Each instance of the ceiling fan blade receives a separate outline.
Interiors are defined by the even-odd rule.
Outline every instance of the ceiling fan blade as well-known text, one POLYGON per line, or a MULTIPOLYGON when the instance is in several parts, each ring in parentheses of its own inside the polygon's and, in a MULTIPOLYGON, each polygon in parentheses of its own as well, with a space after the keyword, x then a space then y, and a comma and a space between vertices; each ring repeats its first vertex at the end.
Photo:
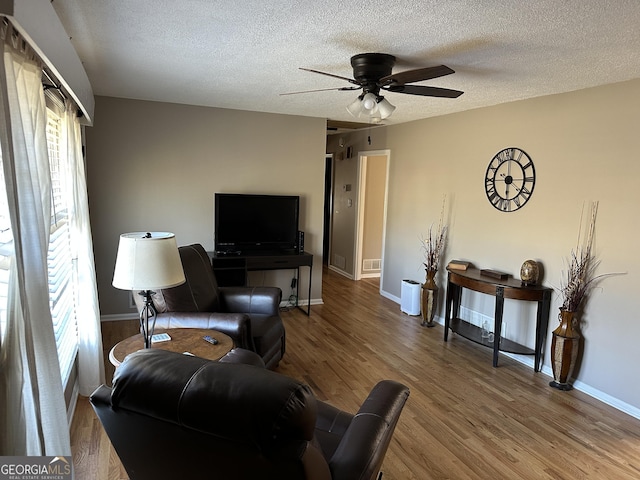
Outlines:
POLYGON ((378 81, 379 85, 402 85, 440 77, 454 73, 454 70, 444 65, 429 67, 405 71, 403 72, 393 73, 387 76, 383 77, 378 81))
POLYGON ((358 90, 362 87, 357 86, 359 87, 347 87, 327 88, 310 90, 293 92, 284 93, 278 94, 282 96, 287 95, 291 95, 309 93, 327 91, 345 91, 358 90))
POLYGON ((403 85, 395 86, 391 85, 387 90, 394 93, 400 93, 423 96, 450 98, 456 98, 463 94, 464 92, 456 90, 436 87, 412 85, 403 85))
POLYGON ((340 79, 344 80, 348 82, 357 85, 361 85, 355 80, 350 78, 332 74, 316 70, 305 68, 299 67, 299 69, 305 71, 315 73, 340 79))

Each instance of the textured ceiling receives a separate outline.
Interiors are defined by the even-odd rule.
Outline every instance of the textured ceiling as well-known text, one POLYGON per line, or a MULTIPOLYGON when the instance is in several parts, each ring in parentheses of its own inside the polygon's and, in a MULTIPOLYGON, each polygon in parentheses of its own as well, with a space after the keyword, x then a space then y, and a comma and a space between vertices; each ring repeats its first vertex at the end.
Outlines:
POLYGON ((344 108, 357 96, 356 92, 330 91, 284 96, 279 94, 304 90, 349 86, 340 80, 299 70, 301 66, 352 78, 349 58, 356 53, 377 52, 394 54, 398 59, 393 72, 445 63, 457 73, 418 84, 464 90, 456 100, 387 93, 386 98, 398 108, 384 124, 393 124, 517 100, 640 78, 640 0, 371 0, 346 2, 342 0, 133 0, 53 0, 53 4, 75 46, 97 95, 319 117, 337 120, 354 121, 344 108))

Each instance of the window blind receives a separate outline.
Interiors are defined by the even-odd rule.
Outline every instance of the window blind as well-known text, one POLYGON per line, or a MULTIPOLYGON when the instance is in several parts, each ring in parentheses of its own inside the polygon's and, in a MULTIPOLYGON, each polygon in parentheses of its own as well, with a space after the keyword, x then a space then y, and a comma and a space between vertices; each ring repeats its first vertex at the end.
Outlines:
POLYGON ((62 380, 66 384, 77 354, 78 344, 74 272, 69 227, 69 210, 67 202, 65 171, 63 164, 61 144, 62 140, 61 119, 53 110, 48 108, 47 139, 51 178, 52 193, 51 204, 51 228, 48 255, 49 290, 50 306, 62 380))

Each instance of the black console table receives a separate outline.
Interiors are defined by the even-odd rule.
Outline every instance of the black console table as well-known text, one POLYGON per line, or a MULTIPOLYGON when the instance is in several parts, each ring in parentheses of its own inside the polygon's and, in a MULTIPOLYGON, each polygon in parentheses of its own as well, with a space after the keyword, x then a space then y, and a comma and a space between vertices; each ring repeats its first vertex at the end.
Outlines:
POLYGON ((493 348, 493 366, 497 368, 499 351, 504 351, 517 354, 535 355, 534 370, 540 372, 542 355, 542 350, 548 326, 552 288, 540 286, 524 286, 520 281, 510 277, 505 279, 497 279, 482 275, 478 269, 469 269, 465 271, 448 270, 448 280, 446 296, 444 341, 447 341, 449 329, 458 334, 472 341, 493 348), (501 338, 504 298, 519 300, 534 301, 538 303, 537 309, 535 346, 533 350, 510 340, 501 338), (459 310, 463 288, 495 296, 494 337, 492 342, 482 336, 481 328, 473 325, 459 318, 459 310))
POLYGON ((309 267, 308 296, 306 314, 310 316, 312 269, 313 255, 309 253, 293 253, 272 252, 244 254, 221 254, 213 252, 208 252, 211 260, 214 273, 219 286, 245 286, 247 281, 247 272, 251 271, 295 269, 297 273, 296 294, 296 307, 304 311, 298 304, 298 290, 300 274, 300 267, 309 267))

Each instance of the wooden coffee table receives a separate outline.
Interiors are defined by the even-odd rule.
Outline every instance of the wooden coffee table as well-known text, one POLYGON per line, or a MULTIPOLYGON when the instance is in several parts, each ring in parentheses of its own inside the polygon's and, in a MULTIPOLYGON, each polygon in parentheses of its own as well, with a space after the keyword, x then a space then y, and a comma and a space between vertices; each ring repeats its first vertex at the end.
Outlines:
MULTIPOLYGON (((153 343, 151 348, 171 351, 179 353, 189 353, 195 356, 211 360, 218 360, 230 351, 233 347, 233 340, 228 336, 218 331, 209 329, 176 328, 172 329, 157 329, 153 334, 166 333, 171 337, 171 340, 153 343), (202 338, 207 335, 217 339, 219 344, 213 345, 202 338)), ((141 334, 137 334, 119 342, 112 348, 109 354, 109 360, 116 368, 122 363, 127 355, 144 348, 144 342, 141 334)))

